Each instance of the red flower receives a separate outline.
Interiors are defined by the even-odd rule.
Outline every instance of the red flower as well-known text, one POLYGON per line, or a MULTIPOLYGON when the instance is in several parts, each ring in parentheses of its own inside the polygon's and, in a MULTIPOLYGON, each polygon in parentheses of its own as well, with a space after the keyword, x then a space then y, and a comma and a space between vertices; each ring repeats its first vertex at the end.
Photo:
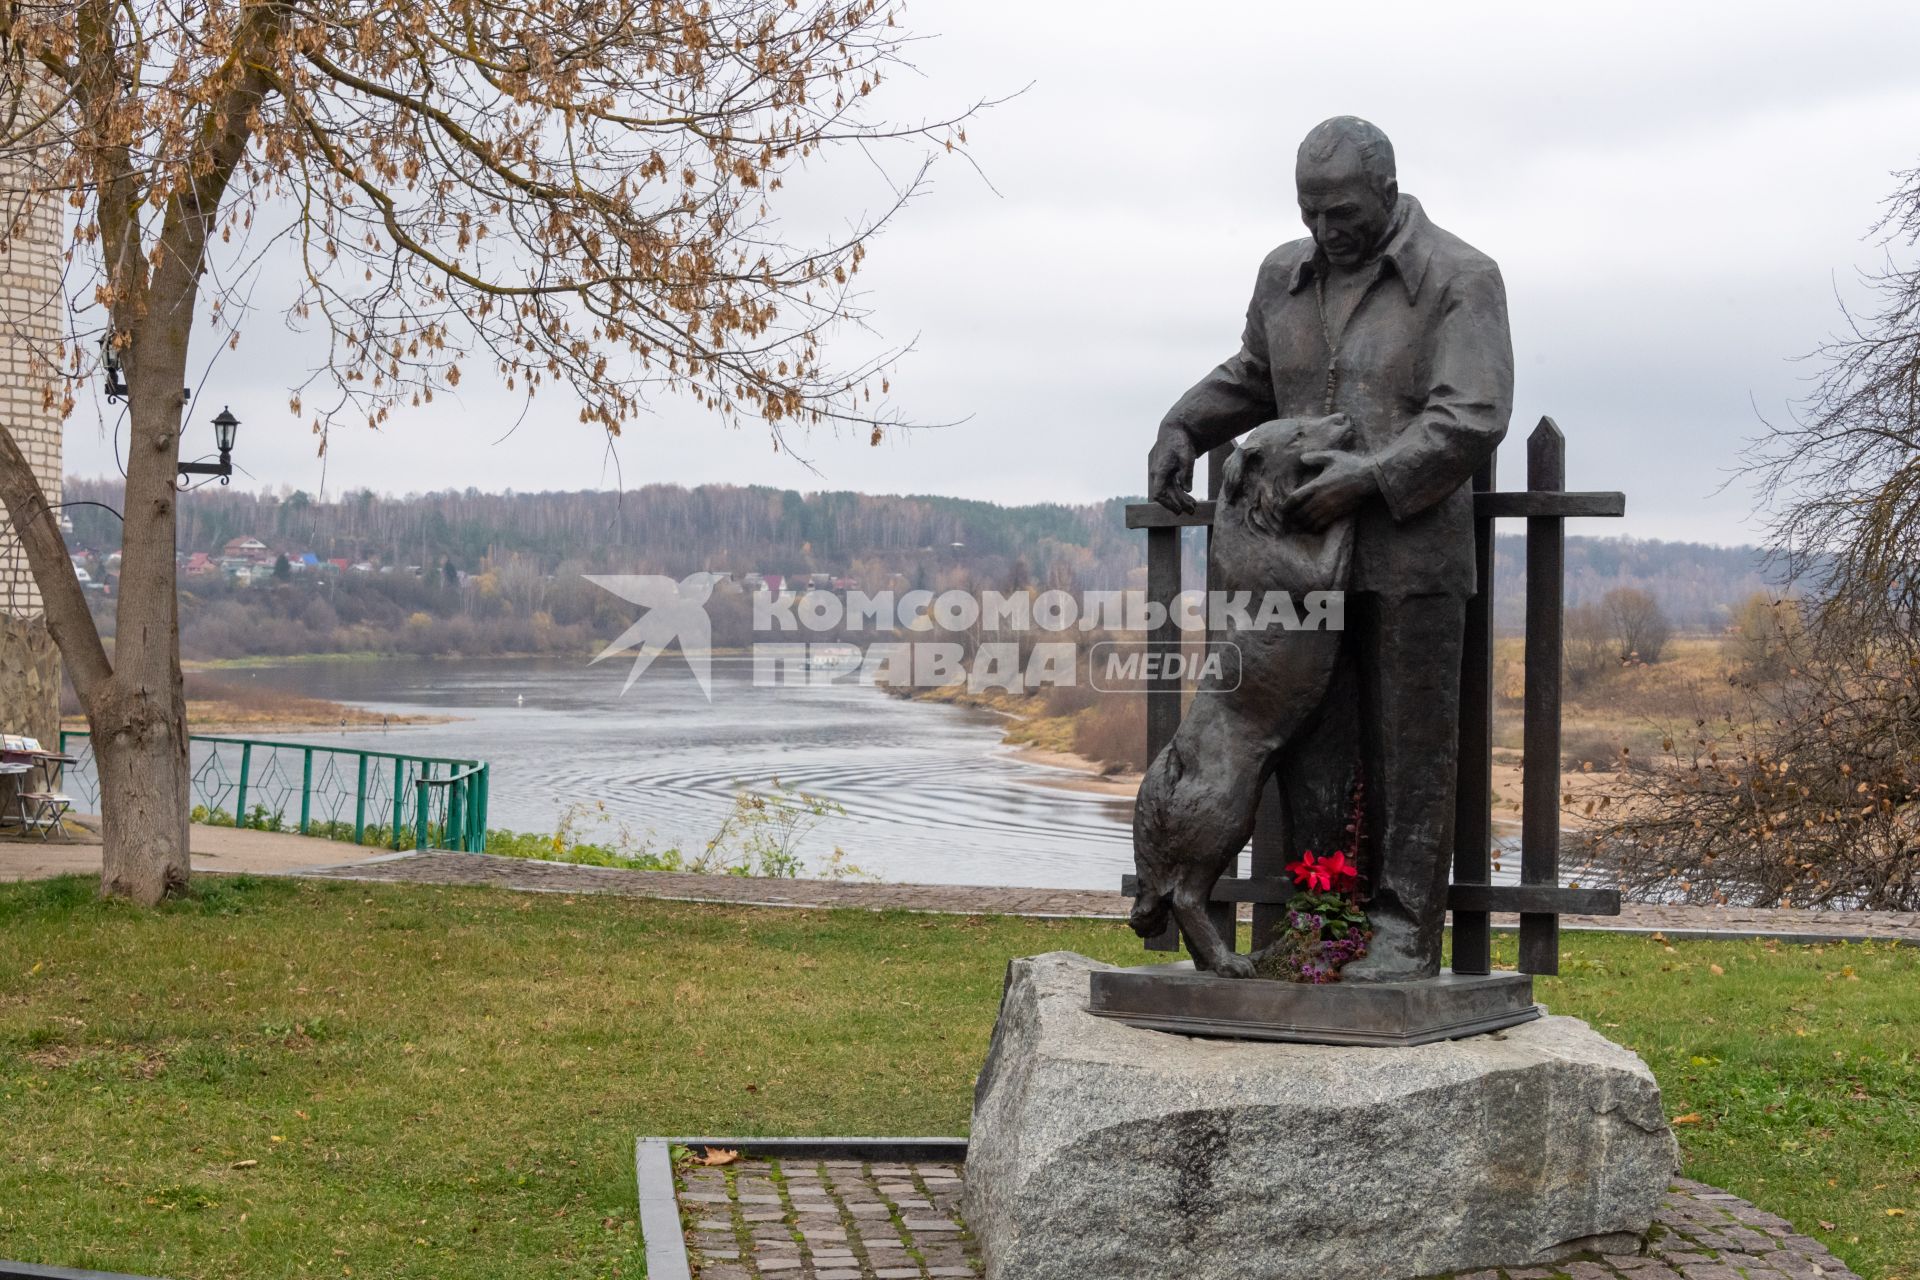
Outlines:
MULTIPOLYGON (((1328 891, 1332 890, 1333 874, 1331 867, 1332 859, 1317 859, 1311 850, 1303 851, 1301 858, 1287 867, 1292 874, 1297 884, 1302 885, 1311 891, 1328 891)), ((1336 853, 1335 858, 1344 859, 1336 853)))
POLYGON ((1348 861, 1343 851, 1338 851, 1321 860, 1320 869, 1326 873, 1330 880, 1338 882, 1341 889, 1351 888, 1358 878, 1358 869, 1348 861))

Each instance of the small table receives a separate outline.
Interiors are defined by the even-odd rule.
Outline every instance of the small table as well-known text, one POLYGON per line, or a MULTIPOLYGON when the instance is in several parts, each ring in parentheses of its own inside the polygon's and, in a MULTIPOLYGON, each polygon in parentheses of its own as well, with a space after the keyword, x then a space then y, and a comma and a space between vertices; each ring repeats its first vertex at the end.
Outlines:
MULTIPOLYGON (((23 779, 32 773, 34 767, 27 761, 14 759, 9 756, 0 756, 0 781, 8 778, 23 779)), ((19 822, 20 818, 16 814, 0 809, 0 825, 19 822)), ((23 789, 29 785, 26 781, 20 781, 15 784, 17 788, 23 789)))

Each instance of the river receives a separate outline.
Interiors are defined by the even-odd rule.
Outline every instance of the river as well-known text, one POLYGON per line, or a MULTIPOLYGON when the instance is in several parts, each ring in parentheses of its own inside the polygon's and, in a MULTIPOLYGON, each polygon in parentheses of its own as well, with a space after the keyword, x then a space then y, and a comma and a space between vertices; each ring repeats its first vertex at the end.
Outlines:
POLYGON ((1058 782, 1077 776, 1021 760, 1001 744, 1001 717, 978 710, 901 700, 859 685, 756 688, 749 658, 714 658, 710 703, 676 654, 660 657, 624 695, 628 663, 557 659, 315 661, 222 673, 223 683, 253 681, 399 716, 447 716, 447 723, 285 734, 288 739, 485 760, 491 765, 489 825, 550 833, 570 809, 581 815, 603 803, 610 821, 585 817, 575 828, 584 839, 607 835, 620 823, 658 848, 701 849, 730 812, 737 789, 779 783, 832 801, 846 812, 827 817, 802 843, 809 867, 818 867, 838 846, 848 862, 887 881, 1116 889, 1130 868, 1131 801, 1062 788, 1058 782))
MULTIPOLYGON (((394 715, 448 717, 445 723, 287 733, 291 740, 484 760, 491 764, 490 826, 549 833, 571 812, 580 838, 601 841, 622 826, 656 848, 702 849, 731 811, 737 791, 779 782, 840 806, 804 839, 800 852, 816 871, 838 847, 847 863, 887 881, 1113 889, 1130 869, 1131 800, 1067 787, 1081 775, 1024 760, 1003 745, 1001 717, 986 711, 898 699, 856 684, 760 687, 748 657, 715 657, 710 702, 676 653, 659 657, 626 693, 627 663, 591 665, 580 659, 311 661, 222 673, 223 683, 253 681, 394 715)), ((1512 881, 1516 859, 1509 857, 1494 879, 1512 881)))

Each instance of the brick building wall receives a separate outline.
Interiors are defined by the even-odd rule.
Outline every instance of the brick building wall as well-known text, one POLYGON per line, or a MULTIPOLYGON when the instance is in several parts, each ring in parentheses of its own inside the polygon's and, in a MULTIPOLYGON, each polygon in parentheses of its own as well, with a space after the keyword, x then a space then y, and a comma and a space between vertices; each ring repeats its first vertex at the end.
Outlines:
MULTIPOLYGON (((63 477, 58 348, 65 330, 61 248, 63 225, 60 202, 45 195, 34 155, 0 150, 0 411, 11 434, 26 455, 50 503, 60 503, 63 477)), ((46 629, 42 601, 10 522, 0 525, 0 731, 31 734, 45 741, 57 738, 58 660, 46 629)))

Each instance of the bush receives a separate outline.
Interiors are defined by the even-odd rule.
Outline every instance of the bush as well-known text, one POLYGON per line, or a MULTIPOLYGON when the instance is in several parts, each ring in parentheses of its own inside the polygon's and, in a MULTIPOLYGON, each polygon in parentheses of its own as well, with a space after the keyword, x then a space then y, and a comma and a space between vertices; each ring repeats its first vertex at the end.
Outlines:
POLYGON ((1736 714, 1698 718, 1691 732, 1663 741, 1660 757, 1644 770, 1621 774, 1600 799, 1603 823, 1591 834, 1602 855, 1621 864, 1626 884, 1659 898, 1766 906, 1833 907, 1905 911, 1920 909, 1920 849, 1913 818, 1920 785, 1920 655, 1911 636, 1858 636, 1811 632, 1779 657, 1781 674, 1741 685, 1747 704, 1736 714))
POLYGON ((1777 680, 1787 673, 1794 650, 1801 644, 1805 629, 1804 616, 1798 600, 1774 598, 1765 593, 1755 593, 1736 610, 1733 626, 1726 640, 1726 652, 1742 678, 1751 681, 1777 680))
POLYGON ((1628 757, 1623 755, 1623 745, 1612 736, 1598 730, 1583 730, 1562 735, 1562 768, 1569 771, 1613 772, 1621 768, 1628 757))
POLYGON ((1672 633, 1671 626, 1655 598, 1645 590, 1622 587, 1608 592, 1601 602, 1601 608, 1614 640, 1618 659, 1623 663, 1640 662, 1650 664, 1658 662, 1672 633))
POLYGON ((1565 612, 1563 631, 1563 668, 1568 684, 1576 690, 1584 688, 1619 668, 1620 663, 1611 625, 1601 607, 1589 604, 1572 607, 1565 612))
POLYGON ((1147 765, 1145 694, 1112 693, 1100 695, 1092 705, 1076 717, 1073 727, 1073 753, 1104 766, 1103 771, 1143 771, 1147 765))

